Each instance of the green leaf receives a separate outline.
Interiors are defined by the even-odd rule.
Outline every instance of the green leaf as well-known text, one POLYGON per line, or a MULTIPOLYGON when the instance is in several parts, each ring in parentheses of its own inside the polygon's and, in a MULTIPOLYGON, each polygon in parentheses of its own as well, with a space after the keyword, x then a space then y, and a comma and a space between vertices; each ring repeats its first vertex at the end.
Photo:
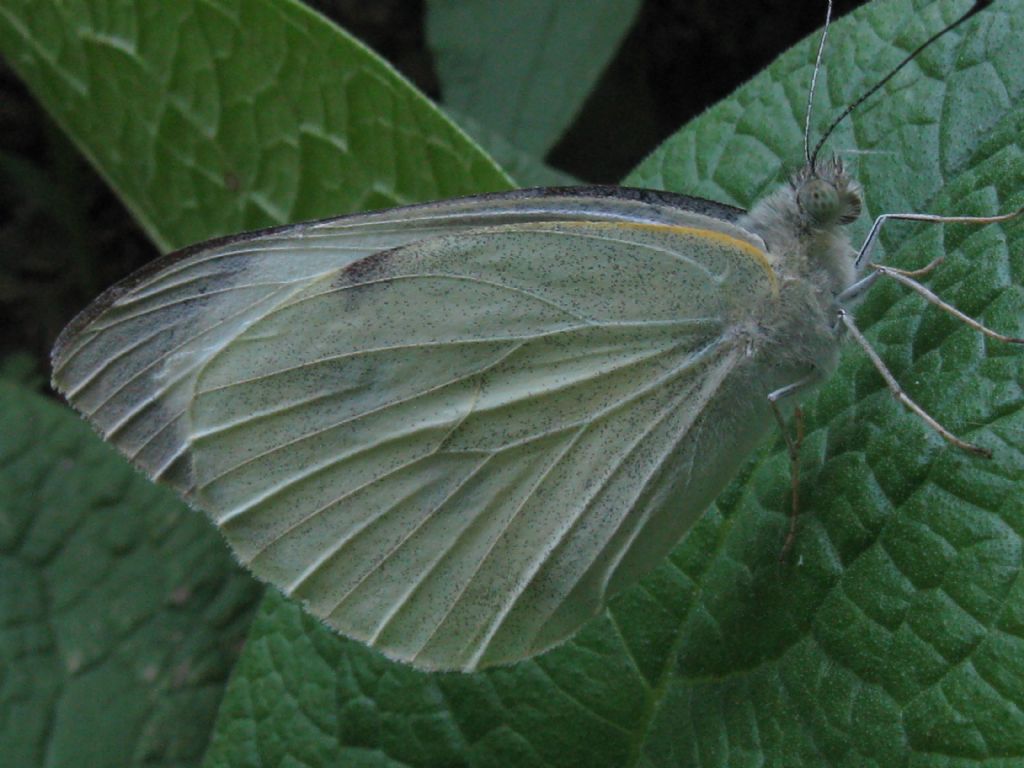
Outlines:
MULTIPOLYGON (((893 286, 882 285, 866 300, 857 317, 912 395, 949 426, 995 449, 989 463, 953 451, 892 402, 861 353, 849 348, 840 370, 807 407, 801 529, 787 566, 776 562, 787 522, 788 467, 778 442, 761 451, 667 561, 564 647, 530 662, 478 675, 427 675, 401 667, 331 633, 280 597, 270 596, 254 626, 223 706, 208 764, 497 765, 935 765, 1010 766, 1024 760, 1024 634, 1020 531, 1024 531, 1024 362, 1019 350, 1001 349, 893 286)), ((837 132, 829 146, 878 152, 851 156, 867 191, 868 211, 923 210, 989 213, 1021 204, 1024 69, 1018 64, 1024 26, 1023 0, 1003 0, 929 52, 837 132)), ((747 202, 777 183, 800 159, 800 127, 813 44, 807 41, 726 102, 674 137, 631 178, 726 201, 747 202)), ((986 229, 891 226, 884 242, 895 263, 922 265, 940 251, 949 257, 931 283, 940 293, 1001 330, 1021 335, 1024 229, 1019 222, 986 229)), ((892 2, 876 4, 834 27, 817 115, 819 125, 964 3, 892 2)), ((0 44, 12 51, 11 12, 0 8, 0 44)), ((38 37, 55 36, 44 23, 38 37)))
POLYGON ((258 589, 214 536, 202 515, 186 508, 169 490, 150 485, 67 409, 6 383, 0 383, 0 700, 0 753, 4 766, 57 765, 120 766, 140 764, 190 765, 203 755, 225 683, 240 650, 258 589))
MULTIPOLYGON (((435 56, 445 106, 501 136, 528 155, 542 158, 569 126, 634 21, 640 6, 639 0, 593 0, 581 4, 551 0, 431 0, 427 4, 427 35, 435 56)), ((466 127, 476 139, 479 133, 470 122, 466 127)))
POLYGON ((309 9, 289 0, 188 0, 170 3, 132 2, 6 0, 0 10, 0 51, 162 248, 178 247, 213 236, 264 226, 510 186, 500 170, 423 97, 374 54, 309 9))

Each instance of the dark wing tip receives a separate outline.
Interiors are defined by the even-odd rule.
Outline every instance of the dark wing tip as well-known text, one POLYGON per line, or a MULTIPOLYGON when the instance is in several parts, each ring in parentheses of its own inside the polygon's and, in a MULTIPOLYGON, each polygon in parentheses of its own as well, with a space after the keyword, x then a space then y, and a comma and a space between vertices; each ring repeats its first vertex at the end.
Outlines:
POLYGON ((285 232, 305 225, 301 224, 286 224, 222 236, 199 242, 157 257, 106 289, 68 322, 59 334, 50 351, 51 377, 51 386, 63 394, 64 390, 59 381, 59 373, 66 363, 77 339, 92 323, 124 296, 152 277, 182 261, 202 252, 285 232))

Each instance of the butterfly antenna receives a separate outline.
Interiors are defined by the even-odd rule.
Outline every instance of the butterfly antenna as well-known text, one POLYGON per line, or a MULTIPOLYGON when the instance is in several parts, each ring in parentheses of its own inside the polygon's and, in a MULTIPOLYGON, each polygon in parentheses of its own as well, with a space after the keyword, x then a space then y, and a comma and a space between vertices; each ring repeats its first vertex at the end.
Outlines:
MULTIPOLYGON (((815 162, 822 147, 836 127, 860 105, 883 87, 906 65, 922 51, 938 39, 990 5, 994 0, 977 0, 972 7, 957 19, 934 34, 910 53, 884 77, 848 106, 836 117, 823 134, 810 154, 807 160, 810 166, 815 162)), ((805 135, 805 149, 806 147, 806 133, 805 135)))
POLYGON ((829 29, 833 7, 832 0, 828 0, 825 22, 818 47, 810 84, 805 114, 804 148, 805 158, 809 168, 811 166, 812 158, 810 147, 810 136, 814 97, 829 29))

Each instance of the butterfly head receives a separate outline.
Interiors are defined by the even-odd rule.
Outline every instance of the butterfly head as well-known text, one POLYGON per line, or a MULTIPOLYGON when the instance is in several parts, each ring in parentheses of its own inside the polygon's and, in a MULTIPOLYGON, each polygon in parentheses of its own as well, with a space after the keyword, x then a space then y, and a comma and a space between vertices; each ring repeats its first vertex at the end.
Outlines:
POLYGON ((806 166, 791 178, 790 184, 794 192, 799 215, 807 227, 813 229, 824 229, 851 223, 859 217, 863 204, 860 186, 846 171, 841 160, 833 158, 827 161, 806 166))

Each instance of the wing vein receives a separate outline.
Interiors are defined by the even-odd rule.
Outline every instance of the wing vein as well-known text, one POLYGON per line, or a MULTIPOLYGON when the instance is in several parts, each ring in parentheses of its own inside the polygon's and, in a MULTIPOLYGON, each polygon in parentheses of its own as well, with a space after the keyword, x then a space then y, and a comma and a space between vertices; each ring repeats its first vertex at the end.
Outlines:
POLYGON ((458 339, 450 339, 386 345, 344 352, 289 366, 265 373, 203 389, 199 394, 205 394, 229 390, 234 387, 251 384, 280 375, 294 372, 314 366, 356 357, 360 355, 414 349, 490 343, 528 341, 550 338, 562 333, 574 332, 590 328, 613 329, 642 328, 677 328, 688 331, 710 331, 722 328, 721 319, 699 317, 663 321, 583 322, 577 325, 569 325, 540 333, 458 339))
MULTIPOLYGON (((640 522, 636 525, 632 534, 614 557, 610 560, 602 586, 602 603, 607 598, 607 590, 614 572, 619 566, 643 529, 649 516, 649 510, 640 522)), ((735 365, 737 353, 735 349, 715 370, 716 375, 710 378, 704 389, 704 395, 703 402, 706 403, 712 395, 710 387, 718 388, 725 377, 735 365)), ((656 468, 660 469, 668 455, 667 451, 662 456, 656 468)), ((635 498, 640 498, 638 494, 635 498)))
MULTIPOLYGON (((468 528, 478 519, 479 514, 467 522, 450 546, 441 550, 438 554, 427 566, 417 580, 413 581, 382 619, 381 623, 372 635, 374 639, 378 638, 399 613, 409 599, 442 561, 448 557, 468 528)), ((489 457, 487 461, 503 452, 540 440, 555 436, 560 432, 566 432, 576 429, 578 433, 586 429, 589 421, 580 421, 568 424, 557 430, 553 429, 504 446, 489 457)), ((408 536, 389 551, 388 556, 377 566, 380 567, 389 558, 395 554, 408 538, 408 536)), ((431 516, 436 515, 452 497, 450 493, 432 512, 431 516)), ((625 398, 612 406, 617 407, 638 395, 634 394, 629 398, 625 398)), ((341 605, 340 601, 331 612, 336 612, 341 605)), ((677 344, 665 353, 680 346, 677 344)), ((475 472, 484 466, 480 465, 475 472)))
MULTIPOLYGON (((434 511, 427 515, 416 525, 394 546, 341 597, 330 611, 324 614, 328 616, 333 615, 338 609, 356 590, 363 583, 385 563, 395 551, 429 520, 437 510, 441 508, 494 457, 493 453, 478 463, 446 496, 434 511)), ((373 522, 381 519, 396 507, 393 504, 352 535, 339 540, 331 549, 316 560, 291 584, 292 592, 296 589, 327 563, 335 557, 373 522)), ((473 412, 471 407, 451 429, 445 439, 439 442, 441 446, 469 416, 473 412)), ((428 454, 417 458, 411 465, 436 455, 437 447, 428 454)), ((390 472, 365 484, 364 488, 390 474, 390 472)), ((333 504, 345 498, 346 494, 331 502, 333 504)))
MULTIPOLYGON (((149 372, 156 366, 163 363, 184 347, 205 336, 263 303, 277 298, 276 291, 205 328, 200 332, 186 338, 167 354, 156 358, 150 363, 136 372, 109 393, 93 410, 89 416, 93 416, 109 404, 111 400, 141 376, 149 372)), ((107 428, 105 435, 107 440, 122 429, 144 409, 167 393, 172 386, 176 385, 196 369, 201 362, 205 362, 206 358, 197 358, 194 364, 185 366, 174 376, 170 377, 162 384, 142 398, 116 422, 107 428)))
POLYGON ((305 296, 288 307, 293 307, 305 301, 319 299, 329 295, 364 288, 369 286, 390 284, 401 281, 428 280, 449 280, 454 282, 463 281, 477 285, 483 285, 518 294, 532 299, 537 302, 566 314, 582 323, 595 324, 594 318, 587 318, 545 297, 524 288, 475 276, 438 272, 416 272, 418 273, 388 275, 377 278, 363 280, 346 285, 333 286, 323 291, 305 296))
MULTIPOLYGON (((270 456, 306 440, 311 439, 344 425, 353 423, 361 419, 416 400, 484 373, 514 352, 517 347, 515 345, 478 370, 471 371, 406 397, 384 403, 372 409, 358 413, 286 442, 268 449, 222 471, 217 475, 202 483, 200 487, 207 487, 247 465, 270 456)), ((333 457, 325 462, 310 468, 268 493, 266 499, 294 484, 350 458, 385 443, 379 442, 362 450, 333 457)), ((416 430, 396 433, 388 442, 401 439, 420 430, 416 430)), ((242 507, 223 519, 226 521, 245 511, 248 507, 242 507)))
MULTIPOLYGON (((374 478, 348 492, 341 494, 284 530, 280 535, 269 541, 266 546, 270 546, 298 527, 310 521, 327 509, 341 501, 394 473, 394 470, 390 470, 383 474, 374 478)), ((467 412, 453 427, 449 432, 448 437, 459 427, 472 412, 471 406, 467 412)), ((431 452, 408 463, 409 466, 437 454, 436 446, 431 452)), ((516 351, 511 349, 491 364, 493 365, 500 364, 501 360, 516 351)), ((439 445, 443 444, 446 439, 439 441, 439 445)), ((479 386, 475 396, 479 397, 479 386)))
MULTIPOLYGON (((639 436, 621 452, 620 457, 590 493, 577 506, 577 511, 553 540, 534 560, 527 569, 517 589, 510 593, 493 620, 470 664, 474 667, 486 651, 489 644, 515 606, 551 556, 562 544, 583 518, 601 492, 605 489, 621 468, 623 461, 635 452, 652 432, 673 412, 681 401, 692 393, 687 389, 658 411, 639 436)), ((700 360, 688 359, 671 371, 659 384, 666 384, 680 374, 711 363, 717 348, 704 348, 700 360)), ((667 449, 662 458, 639 486, 635 501, 671 450, 667 449)), ((603 419, 612 412, 608 410, 599 417, 603 419)), ((683 430, 687 430, 693 425, 691 420, 683 430)))
MULTIPOLYGON (((292 447, 297 444, 321 435, 329 431, 371 415, 381 413, 390 408, 409 403, 475 376, 479 376, 492 369, 520 349, 526 342, 539 338, 548 338, 575 331, 580 328, 570 328, 546 334, 539 334, 535 337, 524 338, 493 361, 489 362, 479 369, 469 371, 457 377, 411 395, 384 403, 374 408, 331 423, 250 457, 224 470, 202 485, 208 485, 253 462, 264 459, 275 453, 292 447)), ((567 380, 557 387, 548 386, 542 390, 546 393, 562 391, 600 378, 614 372, 626 369, 665 354, 667 350, 657 349, 650 352, 638 354, 615 365, 599 369, 586 377, 567 380)), ((224 425, 224 430, 239 428, 263 417, 261 413, 224 425)), ((508 406, 509 402, 499 402, 489 408, 477 409, 479 414, 508 406)), ((524 390, 517 394, 515 402, 532 397, 536 392, 524 390)), ((197 433, 195 439, 222 431, 219 424, 215 429, 197 433)), ((301 407, 305 401, 300 401, 293 407, 301 407)), ((291 406, 279 410, 286 412, 291 406)), ((327 394, 322 397, 332 396, 327 394)))
MULTIPOLYGON (((483 565, 493 551, 498 541, 504 536, 512 522, 530 500, 539 485, 561 461, 566 453, 593 424, 673 378, 683 371, 696 364, 707 346, 691 358, 690 364, 676 367, 652 382, 620 399, 585 421, 581 422, 578 430, 566 447, 541 475, 513 512, 502 531, 492 539, 490 546, 479 560, 472 574, 461 586, 451 604, 438 621, 433 630, 413 657, 417 658, 436 635, 448 617, 461 601, 483 565)), ((680 342, 668 349, 666 353, 674 351, 684 342, 680 342)), ((417 587, 429 573, 429 570, 418 582, 417 587)), ((449 547, 446 553, 453 548, 449 547)))

